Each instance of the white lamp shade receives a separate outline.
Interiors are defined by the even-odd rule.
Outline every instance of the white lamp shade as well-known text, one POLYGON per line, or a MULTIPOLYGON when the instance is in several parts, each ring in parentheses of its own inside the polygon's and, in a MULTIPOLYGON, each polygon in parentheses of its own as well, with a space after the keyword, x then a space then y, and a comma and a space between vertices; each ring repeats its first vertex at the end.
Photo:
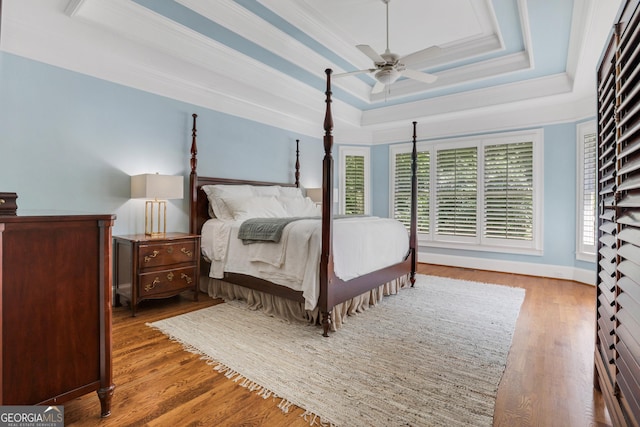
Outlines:
POLYGON ((307 196, 314 202, 319 203, 323 202, 322 201, 322 188, 307 188, 306 191, 307 196))
POLYGON ((180 176, 153 174, 144 174, 131 177, 131 198, 159 199, 165 200, 169 199, 183 199, 183 186, 184 177, 180 176))

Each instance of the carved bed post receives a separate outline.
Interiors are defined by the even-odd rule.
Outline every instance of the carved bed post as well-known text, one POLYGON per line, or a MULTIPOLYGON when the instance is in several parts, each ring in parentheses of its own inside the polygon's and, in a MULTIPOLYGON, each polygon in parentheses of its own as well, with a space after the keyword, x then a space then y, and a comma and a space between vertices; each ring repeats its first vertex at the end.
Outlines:
POLYGON ((324 147, 325 153, 323 161, 322 217, 322 244, 320 264, 320 282, 319 309, 322 316, 323 334, 326 338, 332 321, 328 297, 328 291, 333 271, 332 246, 332 217, 333 161, 332 154, 333 138, 332 133, 333 125, 333 121, 331 109, 331 79, 332 69, 326 69, 326 109, 324 121, 324 147))
POLYGON ((196 170, 197 166, 197 156, 196 133, 196 124, 197 114, 192 114, 193 119, 192 136, 192 142, 190 151, 191 155, 190 164, 191 169, 190 174, 190 184, 189 188, 190 194, 190 205, 189 232, 192 234, 198 234, 197 225, 197 215, 195 214, 197 211, 197 174, 196 170))
POLYGON ((296 139, 296 152, 295 173, 295 186, 300 189, 300 172, 299 151, 299 139, 296 139))
POLYGON ((410 231, 410 242, 409 242, 411 253, 411 269, 410 276, 411 286, 414 286, 416 278, 415 279, 417 260, 417 182, 417 139, 416 132, 417 122, 413 120, 413 135, 412 158, 411 194, 411 208, 410 231))

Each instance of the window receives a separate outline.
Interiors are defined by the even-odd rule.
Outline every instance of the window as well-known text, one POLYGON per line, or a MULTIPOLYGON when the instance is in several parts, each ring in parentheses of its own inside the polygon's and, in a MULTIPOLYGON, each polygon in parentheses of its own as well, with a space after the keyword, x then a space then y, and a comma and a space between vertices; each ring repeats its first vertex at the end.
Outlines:
POLYGON ((523 240, 531 240, 533 236, 533 143, 531 141, 507 144, 486 145, 484 149, 484 207, 485 219, 483 235, 486 238, 493 238, 523 240))
MULTIPOLYGON (((394 187, 392 190, 393 200, 393 217, 403 223, 408 229, 410 225, 411 211, 411 153, 401 152, 396 154, 392 161, 394 162, 392 168, 395 172, 394 187)), ((430 152, 417 152, 417 208, 418 214, 417 227, 418 233, 428 233, 430 221, 429 215, 430 197, 430 152)))
POLYGON ((339 151, 340 159, 340 170, 342 179, 340 183, 340 213, 347 215, 369 214, 369 147, 340 147, 339 151))
POLYGON ((577 175, 577 209, 578 217, 576 234, 577 238, 576 249, 576 258, 582 260, 596 262, 596 212, 597 188, 596 184, 597 176, 596 170, 597 160, 597 137, 595 120, 577 125, 577 150, 578 154, 577 175))
MULTIPOLYGON (((543 135, 542 130, 536 130, 439 141, 418 143, 418 228, 420 244, 428 246, 535 254, 541 254, 542 246, 541 220, 542 216, 542 155, 543 135)), ((408 225, 410 212, 411 144, 391 145, 392 195, 392 211, 395 218, 408 225)))
POLYGON ((437 151, 437 175, 436 188, 437 218, 436 231, 437 235, 461 236, 475 236, 477 227, 477 165, 478 159, 476 146, 456 149, 445 149, 437 151))

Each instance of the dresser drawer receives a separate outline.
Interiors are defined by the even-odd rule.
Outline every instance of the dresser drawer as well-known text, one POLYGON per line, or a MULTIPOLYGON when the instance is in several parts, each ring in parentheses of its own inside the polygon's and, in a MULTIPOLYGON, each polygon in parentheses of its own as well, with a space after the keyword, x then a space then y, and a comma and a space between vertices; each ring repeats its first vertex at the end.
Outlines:
POLYGON ((140 245, 139 250, 138 263, 138 267, 142 269, 159 266, 163 266, 182 263, 192 263, 196 261, 198 253, 194 239, 167 243, 156 243, 140 245))
POLYGON ((180 268, 151 272, 140 275, 139 282, 139 288, 138 290, 140 298, 144 298, 156 296, 161 296, 166 293, 170 294, 174 294, 178 291, 193 288, 196 277, 197 267, 185 267, 180 268))

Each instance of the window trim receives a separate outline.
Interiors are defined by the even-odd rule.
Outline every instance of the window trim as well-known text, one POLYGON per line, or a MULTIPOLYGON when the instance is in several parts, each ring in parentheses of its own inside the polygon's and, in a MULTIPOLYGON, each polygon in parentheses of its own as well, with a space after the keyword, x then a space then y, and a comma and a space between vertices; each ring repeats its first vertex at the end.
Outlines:
MULTIPOLYGON (((583 240, 584 223, 585 219, 583 215, 584 191, 584 176, 585 136, 592 133, 596 134, 596 163, 597 161, 597 126, 596 119, 576 124, 576 143, 577 147, 576 166, 576 255, 576 260, 591 262, 596 262, 597 241, 592 245, 585 244, 583 240)), ((597 238, 597 227, 594 221, 594 232, 597 238)), ((594 210, 594 219, 596 218, 596 210, 594 210)), ((597 197, 597 183, 595 190, 597 197)))
MULTIPOLYGON (((418 241, 420 246, 508 253, 513 253, 533 255, 543 255, 543 235, 544 185, 543 162, 544 130, 540 128, 531 130, 479 135, 480 136, 417 142, 417 151, 429 151, 431 163, 430 168, 430 224, 429 233, 418 233, 418 241), (533 142, 533 200, 534 206, 533 217, 533 237, 531 241, 521 241, 509 239, 486 238, 483 234, 484 222, 484 145, 505 144, 519 142, 529 140, 533 142), (478 159, 477 208, 478 218, 476 222, 477 231, 474 237, 435 235, 436 211, 437 207, 435 186, 437 169, 436 164, 437 150, 469 147, 478 146, 478 159)), ((393 212, 393 205, 395 182, 395 158, 397 153, 406 152, 412 149, 412 143, 389 145, 390 170, 389 177, 389 212, 393 212)))
POLYGON ((370 171, 370 147, 339 146, 338 150, 339 160, 339 174, 340 178, 339 183, 339 214, 344 214, 346 205, 346 185, 345 181, 346 173, 346 156, 360 156, 364 157, 364 201, 365 215, 371 215, 371 203, 370 190, 371 186, 370 171))

